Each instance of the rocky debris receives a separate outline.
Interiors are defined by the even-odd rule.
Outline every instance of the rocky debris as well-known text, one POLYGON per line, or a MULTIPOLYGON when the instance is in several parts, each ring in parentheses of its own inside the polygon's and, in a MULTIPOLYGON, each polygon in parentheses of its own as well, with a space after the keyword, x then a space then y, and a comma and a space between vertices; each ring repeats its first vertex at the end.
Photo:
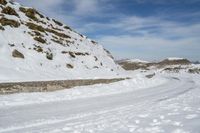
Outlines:
POLYGON ((49 60, 53 60, 53 53, 47 52, 46 52, 46 58, 49 60))
MULTIPOLYGON (((82 56, 91 55, 87 52, 79 52, 65 51, 60 52, 63 54, 68 54, 72 57, 75 58, 77 56, 82 56), (75 57, 75 55, 76 55, 76 56, 75 57)), ((97 61, 97 57, 95 55, 96 59, 97 61)))
POLYGON ((64 25, 60 22, 58 21, 57 21, 54 19, 52 19, 57 25, 62 26, 64 25))
POLYGON ((76 58, 75 54, 74 53, 74 52, 69 51, 69 55, 73 58, 76 58))
POLYGON ((181 71, 179 70, 185 69, 180 66, 178 67, 168 67, 163 69, 163 71, 168 72, 175 73, 179 73, 181 71))
POLYGON ((19 16, 14 9, 9 6, 8 6, 4 8, 3 9, 1 12, 9 15, 14 15, 18 17, 19 16))
POLYGON ((33 49, 38 52, 41 53, 39 52, 43 53, 43 48, 40 46, 35 45, 35 47, 33 49))
POLYGON ((54 30, 47 28, 44 30, 50 33, 54 33, 53 34, 59 37, 66 38, 66 39, 70 38, 72 38, 64 33, 58 32, 54 30))
POLYGON ((0 30, 4 31, 5 30, 3 26, 0 26, 0 30))
POLYGON ((195 74, 200 74, 200 68, 190 68, 192 69, 188 69, 188 73, 195 74))
POLYGON ((69 26, 64 26, 65 29, 73 31, 72 30, 69 26))
POLYGON ((19 58, 24 59, 24 55, 22 53, 15 49, 12 53, 12 56, 15 58, 19 58))
POLYGON ((37 25, 31 22, 27 22, 26 24, 28 28, 32 30, 41 32, 45 32, 45 28, 41 27, 43 26, 37 25))
POLYGON ((66 67, 71 69, 75 67, 74 66, 70 64, 66 64, 66 67))
MULTIPOLYGON (((104 49, 104 50, 110 58, 114 59, 114 58, 110 52, 111 51, 109 51, 106 49, 104 49)), ((96 42, 95 43, 96 45, 96 42)))
POLYGON ((1 18, 0 19, 0 24, 3 26, 8 26, 9 25, 11 27, 15 27, 16 28, 20 26, 20 23, 19 22, 15 20, 9 19, 3 17, 1 18))
POLYGON ((37 17, 35 16, 37 15, 41 17, 42 18, 44 18, 44 16, 42 15, 36 10, 32 8, 28 8, 20 7, 19 10, 24 13, 27 17, 33 20, 38 22, 39 21, 37 17))
POLYGON ((144 77, 151 79, 149 78, 153 78, 155 75, 155 73, 147 75, 144 77))
POLYGON ((27 25, 29 29, 36 31, 43 32, 48 32, 53 34, 59 37, 66 38, 72 38, 64 33, 58 32, 52 29, 42 27, 41 25, 38 25, 31 22, 27 22, 26 25, 27 25))
POLYGON ((41 37, 34 37, 34 41, 35 40, 39 42, 44 44, 45 42, 46 44, 46 40, 45 40, 41 37))
POLYGON ((0 0, 0 4, 2 5, 6 5, 7 3, 7 1, 5 0, 0 0))

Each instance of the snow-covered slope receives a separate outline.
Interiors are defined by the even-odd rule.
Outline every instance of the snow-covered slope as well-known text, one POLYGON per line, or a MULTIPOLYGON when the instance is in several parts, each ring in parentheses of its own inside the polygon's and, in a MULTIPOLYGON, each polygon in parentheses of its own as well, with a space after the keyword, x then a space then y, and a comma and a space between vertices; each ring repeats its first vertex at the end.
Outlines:
POLYGON ((43 80, 66 79, 89 78, 97 78, 118 76, 118 71, 122 69, 115 64, 109 52, 96 42, 76 32, 69 27, 53 19, 51 19, 41 14, 34 9, 26 7, 21 6, 20 4, 11 2, 4 0, 0 0, 0 81, 3 82, 8 81, 12 81, 43 80))

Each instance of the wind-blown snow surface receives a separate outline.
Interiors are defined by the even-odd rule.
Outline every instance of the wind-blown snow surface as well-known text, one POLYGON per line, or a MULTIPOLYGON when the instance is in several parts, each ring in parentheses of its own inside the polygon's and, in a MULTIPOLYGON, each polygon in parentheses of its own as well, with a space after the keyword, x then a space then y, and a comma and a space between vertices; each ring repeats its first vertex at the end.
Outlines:
POLYGON ((150 62, 138 59, 131 59, 127 60, 127 62, 132 63, 148 63, 150 62))
POLYGON ((0 12, 6 7, 11 7, 19 16, 12 15, 0 13, 0 19, 4 18, 16 21, 21 25, 18 27, 14 27, 9 25, 3 26, 4 30, 0 30, 0 82, 26 81, 41 80, 56 80, 67 79, 110 78, 114 76, 116 77, 122 69, 117 65, 116 65, 108 52, 102 46, 95 42, 69 28, 63 28, 67 25, 59 25, 55 23, 55 20, 47 18, 46 16, 41 17, 35 12, 35 16, 38 20, 38 22, 26 16, 25 13, 20 10, 21 6, 25 9, 29 9, 28 7, 24 7, 17 3, 10 2, 5 5, 1 5, 0 12), (24 55, 24 59, 12 57, 12 53, 15 49, 24 55), (37 41, 32 38, 38 37, 35 32, 42 38, 47 41, 44 44, 37 41), (47 59, 45 55, 50 52, 53 56, 52 60, 47 59), (69 52, 73 52, 75 57, 70 56, 69 52), (67 67, 67 64, 71 64, 73 68, 67 67), (45 31, 37 30, 41 28, 42 26, 45 31), (29 28, 28 24, 35 25, 29 28), (63 35, 58 36, 55 32, 63 35), (34 28, 38 26, 40 26, 40 28, 34 28), (69 37, 61 37, 65 35, 69 37), (80 55, 75 55, 76 52, 80 55), (40 50, 37 50, 39 46, 40 50), (52 41, 54 40, 58 42, 52 41))
POLYGON ((54 92, 42 93, 17 94, 0 96, 0 133, 5 133, 16 132, 23 133, 27 132, 62 133, 68 132, 77 133, 110 133, 115 132, 123 133, 127 132, 142 133, 199 133, 200 129, 200 81, 200 76, 185 73, 177 74, 167 74, 157 73, 156 76, 151 79, 147 79, 142 75, 136 73, 136 76, 132 79, 106 85, 96 85, 84 87, 79 87, 69 90, 65 90, 54 92))
POLYGON ((183 60, 185 58, 174 57, 170 57, 166 59, 172 61, 175 60, 183 60))

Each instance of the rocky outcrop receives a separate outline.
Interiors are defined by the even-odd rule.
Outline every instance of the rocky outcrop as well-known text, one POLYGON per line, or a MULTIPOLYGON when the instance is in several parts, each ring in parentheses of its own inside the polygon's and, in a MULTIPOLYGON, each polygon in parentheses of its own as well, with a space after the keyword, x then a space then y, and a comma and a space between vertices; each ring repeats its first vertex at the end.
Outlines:
POLYGON ((67 89, 78 86, 83 86, 97 84, 103 83, 106 84, 114 82, 117 82, 125 79, 121 78, 117 78, 119 79, 97 79, 93 80, 89 79, 85 80, 72 80, 54 81, 45 81, 33 82, 29 82, 11 83, 0 83, 0 94, 10 94, 14 93, 31 92, 41 92, 54 91, 63 89, 67 89))
POLYGON ((19 58, 24 59, 24 55, 22 53, 15 49, 12 53, 12 56, 15 58, 19 58))

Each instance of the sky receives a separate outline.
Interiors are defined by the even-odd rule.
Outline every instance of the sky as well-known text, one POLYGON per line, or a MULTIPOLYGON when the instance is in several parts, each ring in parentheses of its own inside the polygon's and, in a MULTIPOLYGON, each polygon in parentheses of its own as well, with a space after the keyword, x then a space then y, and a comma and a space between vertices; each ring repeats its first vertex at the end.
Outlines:
POLYGON ((37 9, 47 16, 57 19, 73 28, 77 31, 97 41, 112 53, 116 59, 129 58, 137 58, 145 60, 160 60, 169 57, 178 57, 187 58, 194 61, 199 60, 200 62, 200 0, 15 0, 23 5, 33 7, 37 9))

